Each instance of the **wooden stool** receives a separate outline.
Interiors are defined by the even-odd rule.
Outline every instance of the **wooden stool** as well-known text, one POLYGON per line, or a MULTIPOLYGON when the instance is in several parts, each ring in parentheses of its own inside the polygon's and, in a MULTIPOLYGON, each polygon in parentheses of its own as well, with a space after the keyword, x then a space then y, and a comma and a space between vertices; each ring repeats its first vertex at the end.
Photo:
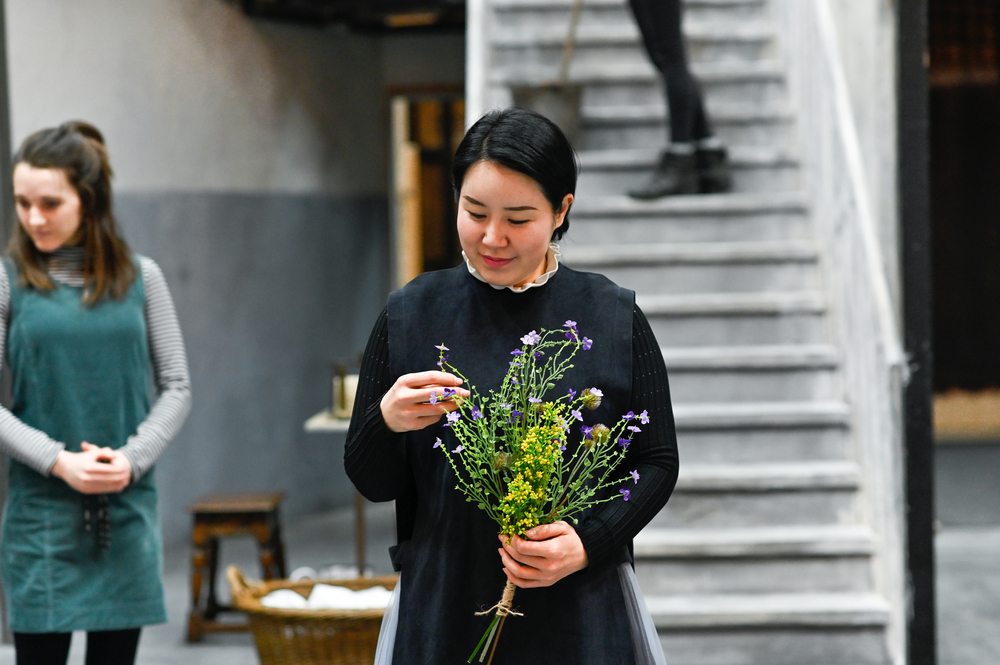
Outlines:
POLYGON ((247 630, 246 624, 219 622, 214 619, 221 612, 234 611, 232 607, 219 605, 216 597, 219 539, 223 537, 251 535, 257 539, 264 580, 286 578, 284 549, 280 533, 278 507, 283 494, 248 494, 209 497, 189 506, 193 516, 192 601, 187 637, 188 642, 200 641, 204 632, 233 631, 247 630), (207 599, 202 603, 202 578, 207 578, 207 599))

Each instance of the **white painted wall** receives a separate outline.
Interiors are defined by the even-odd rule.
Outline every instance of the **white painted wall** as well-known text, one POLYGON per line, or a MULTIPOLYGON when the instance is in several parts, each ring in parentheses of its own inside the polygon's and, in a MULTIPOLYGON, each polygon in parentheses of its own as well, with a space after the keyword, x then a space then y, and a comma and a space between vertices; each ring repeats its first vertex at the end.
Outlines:
POLYGON ((386 84, 463 81, 462 35, 418 35, 403 37, 352 33, 342 27, 313 28, 249 19, 223 0, 7 0, 7 18, 13 137, 15 146, 30 132, 74 117, 89 120, 105 132, 120 191, 145 190, 291 192, 368 194, 386 192, 385 127, 383 89, 386 84))
POLYGON ((360 355, 388 291, 388 87, 464 82, 464 36, 460 34, 356 34, 342 27, 318 28, 248 19, 226 0, 6 0, 13 145, 33 131, 76 118, 91 121, 105 133, 116 178, 114 182, 119 227, 134 250, 158 260, 172 289, 191 362, 194 407, 184 428, 156 467, 165 537, 176 543, 189 537, 188 504, 209 493, 286 490, 285 517, 348 504, 353 493, 342 466, 343 435, 306 435, 301 424, 329 402, 330 360, 360 355))
POLYGON ((896 31, 895 6, 899 0, 834 0, 829 3, 836 23, 842 62, 850 91, 865 164, 874 213, 878 225, 883 256, 895 301, 899 302, 897 155, 896 72, 896 31))

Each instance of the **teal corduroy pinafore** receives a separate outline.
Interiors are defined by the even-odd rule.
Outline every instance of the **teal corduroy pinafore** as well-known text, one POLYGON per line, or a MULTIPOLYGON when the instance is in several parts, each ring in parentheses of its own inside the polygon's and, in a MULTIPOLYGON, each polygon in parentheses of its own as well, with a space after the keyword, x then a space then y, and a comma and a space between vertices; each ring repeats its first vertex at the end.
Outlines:
MULTIPOLYGON (((157 496, 152 469, 120 493, 108 495, 109 544, 103 549, 98 542, 99 526, 92 510, 85 515, 88 499, 54 476, 45 477, 16 460, 10 460, 9 491, 3 518, 0 560, 11 630, 25 633, 118 630, 167 621, 162 584, 162 541, 157 509, 157 496)), ((13 413, 25 423, 64 443, 69 451, 78 452, 82 441, 113 448, 123 447, 150 409, 151 363, 144 310, 145 296, 140 273, 122 301, 105 298, 92 307, 82 304, 83 289, 56 283, 56 289, 45 292, 19 285, 16 267, 5 259, 11 294, 7 350, 13 385, 13 413)))

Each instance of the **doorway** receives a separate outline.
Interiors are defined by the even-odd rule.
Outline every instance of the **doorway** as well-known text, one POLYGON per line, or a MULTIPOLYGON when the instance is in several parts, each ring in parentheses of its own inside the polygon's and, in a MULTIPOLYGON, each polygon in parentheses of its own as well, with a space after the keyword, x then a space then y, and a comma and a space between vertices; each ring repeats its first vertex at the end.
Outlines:
POLYGON ((460 87, 395 90, 390 94, 392 163, 392 204, 391 208, 392 248, 392 288, 399 288, 422 272, 453 267, 461 261, 461 250, 456 229, 456 205, 451 179, 452 158, 464 134, 465 95, 460 87))

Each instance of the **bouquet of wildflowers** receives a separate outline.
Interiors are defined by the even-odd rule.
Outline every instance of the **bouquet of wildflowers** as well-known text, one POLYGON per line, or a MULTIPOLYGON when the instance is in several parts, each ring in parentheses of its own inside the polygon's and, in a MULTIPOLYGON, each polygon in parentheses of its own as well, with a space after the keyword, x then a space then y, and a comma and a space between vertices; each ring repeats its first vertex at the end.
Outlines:
MULTIPOLYGON (((433 447, 442 449, 455 473, 459 491, 497 522, 502 535, 523 537, 527 529, 565 519, 577 524, 577 515, 593 505, 617 499, 630 500, 627 481, 639 482, 637 469, 624 475, 614 473, 633 437, 649 419, 646 411, 626 414, 616 423, 585 425, 583 411, 598 409, 604 393, 596 386, 550 398, 546 395, 572 366, 571 361, 578 351, 589 351, 594 341, 580 335, 575 321, 566 321, 563 328, 530 332, 521 338, 522 346, 512 351, 509 368, 499 388, 483 395, 470 385, 470 396, 462 399, 452 388, 431 395, 431 403, 453 399, 459 407, 447 415, 444 426, 450 428, 459 444, 450 451, 438 437, 433 447), (568 451, 569 438, 579 436, 579 445, 568 451), (619 486, 618 493, 604 491, 619 486)), ((519 614, 510 609, 516 585, 508 581, 500 602, 482 615, 497 610, 488 628, 469 660, 470 664, 477 654, 481 663, 490 652, 490 661, 506 616, 519 614)), ((447 359, 448 346, 440 344, 438 366, 470 383, 447 359)))

